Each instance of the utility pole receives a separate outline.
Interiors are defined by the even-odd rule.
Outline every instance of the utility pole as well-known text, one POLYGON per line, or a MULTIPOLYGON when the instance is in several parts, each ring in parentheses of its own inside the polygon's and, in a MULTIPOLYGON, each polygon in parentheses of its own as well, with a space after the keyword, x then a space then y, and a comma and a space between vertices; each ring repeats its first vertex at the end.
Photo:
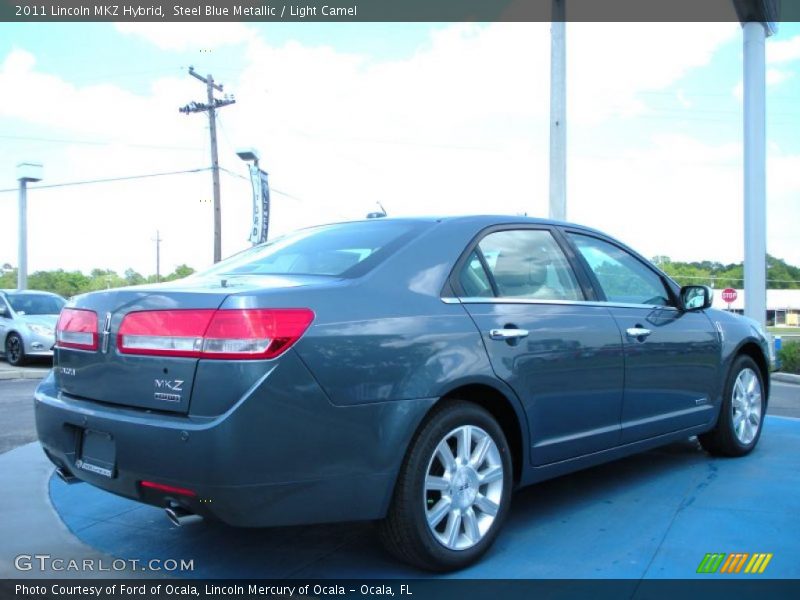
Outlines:
POLYGON ((566 220, 566 102, 566 53, 565 0, 552 0, 550 104, 550 132, 549 215, 550 219, 566 220))
POLYGON ((182 113, 187 114, 201 112, 207 112, 209 120, 210 143, 212 168, 214 222, 214 263, 219 262, 221 258, 221 216, 219 168, 216 127, 216 110, 225 106, 235 103, 235 99, 226 93, 222 99, 214 98, 214 90, 223 92, 223 85, 215 83, 211 73, 206 77, 199 75, 191 65, 188 71, 191 76, 206 84, 207 92, 207 103, 192 102, 178 110, 182 113))
POLYGON ((160 232, 161 231, 157 230, 156 237, 152 240, 156 242, 156 278, 157 282, 160 282, 160 243, 164 240, 160 236, 160 232))

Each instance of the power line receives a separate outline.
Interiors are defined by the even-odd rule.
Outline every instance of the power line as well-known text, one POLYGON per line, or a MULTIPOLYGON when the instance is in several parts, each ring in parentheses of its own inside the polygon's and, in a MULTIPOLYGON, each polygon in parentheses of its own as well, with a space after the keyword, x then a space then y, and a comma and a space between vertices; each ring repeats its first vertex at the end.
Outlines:
POLYGON ((177 66, 125 72, 113 71, 115 72, 99 72, 89 73, 78 77, 73 82, 83 85, 91 84, 95 82, 106 82, 110 80, 117 80, 152 75, 169 74, 174 73, 179 74, 183 67, 177 66))
MULTIPOLYGON (((701 280, 721 280, 744 281, 744 279, 724 275, 708 276, 693 276, 677 274, 672 274, 666 273, 673 278, 701 280)), ((767 283, 791 283, 800 284, 800 280, 767 279, 767 283)))
MULTIPOLYGON (((273 187, 271 184, 269 187, 270 194, 274 193, 275 194, 286 197, 293 200, 307 205, 308 201, 307 200, 273 187)), ((220 167, 221 171, 233 177, 244 180, 249 181, 251 179, 224 167, 220 167)), ((334 214, 341 219, 347 219, 346 215, 341 210, 334 209, 334 214)))
MULTIPOLYGON (((275 188, 270 185, 269 189, 271 193, 275 193, 289 198, 297 201, 305 203, 307 201, 294 195, 282 191, 275 188)), ((247 181, 250 181, 250 178, 242 175, 224 167, 220 167, 220 170, 231 176, 247 181)))
MULTIPOLYGON (((203 172, 211 169, 208 167, 194 169, 177 171, 155 173, 127 176, 69 182, 32 186, 28 189, 43 189, 82 185, 140 179, 185 174, 203 172)), ((0 189, 0 193, 17 192, 18 188, 12 188, 0 189)))
POLYGON ((30 136, 0 135, 0 139, 5 139, 27 141, 37 141, 51 143, 57 143, 87 145, 117 145, 149 149, 180 150, 189 150, 194 151, 200 149, 199 147, 176 146, 172 146, 148 144, 142 144, 109 140, 105 141, 99 140, 86 140, 63 138, 47 138, 30 136))

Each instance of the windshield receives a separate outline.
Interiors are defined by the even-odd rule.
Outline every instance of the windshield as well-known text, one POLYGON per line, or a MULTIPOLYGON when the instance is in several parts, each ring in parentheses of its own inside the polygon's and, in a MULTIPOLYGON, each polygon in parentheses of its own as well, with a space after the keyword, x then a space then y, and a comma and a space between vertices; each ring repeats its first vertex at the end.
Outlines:
POLYGON ((65 300, 55 295, 31 294, 9 294, 7 299, 12 309, 18 314, 33 315, 58 315, 65 304, 65 300))
POLYGON ((379 254, 390 251, 405 241, 413 226, 407 222, 380 221, 376 220, 323 226, 300 230, 232 256, 199 275, 299 274, 312 275, 344 276, 358 266, 366 267, 377 259, 379 254))

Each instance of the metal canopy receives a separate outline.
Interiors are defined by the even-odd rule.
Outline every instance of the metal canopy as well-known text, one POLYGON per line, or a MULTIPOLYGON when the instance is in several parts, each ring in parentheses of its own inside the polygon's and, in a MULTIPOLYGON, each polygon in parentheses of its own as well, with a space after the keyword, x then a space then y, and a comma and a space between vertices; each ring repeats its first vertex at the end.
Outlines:
POLYGON ((779 20, 781 8, 781 0, 732 0, 735 9, 740 22, 744 24, 748 22, 760 22, 766 24, 769 28, 769 34, 775 33, 776 27, 775 25, 779 20))

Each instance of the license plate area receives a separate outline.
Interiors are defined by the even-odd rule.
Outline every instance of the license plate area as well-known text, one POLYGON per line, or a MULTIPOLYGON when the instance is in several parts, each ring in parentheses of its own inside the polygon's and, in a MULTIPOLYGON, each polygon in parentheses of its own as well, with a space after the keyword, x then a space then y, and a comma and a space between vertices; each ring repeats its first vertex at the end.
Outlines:
POLYGON ((80 451, 76 463, 76 468, 112 479, 115 475, 116 453, 116 447, 114 439, 110 434, 86 429, 82 431, 80 443, 80 451))

